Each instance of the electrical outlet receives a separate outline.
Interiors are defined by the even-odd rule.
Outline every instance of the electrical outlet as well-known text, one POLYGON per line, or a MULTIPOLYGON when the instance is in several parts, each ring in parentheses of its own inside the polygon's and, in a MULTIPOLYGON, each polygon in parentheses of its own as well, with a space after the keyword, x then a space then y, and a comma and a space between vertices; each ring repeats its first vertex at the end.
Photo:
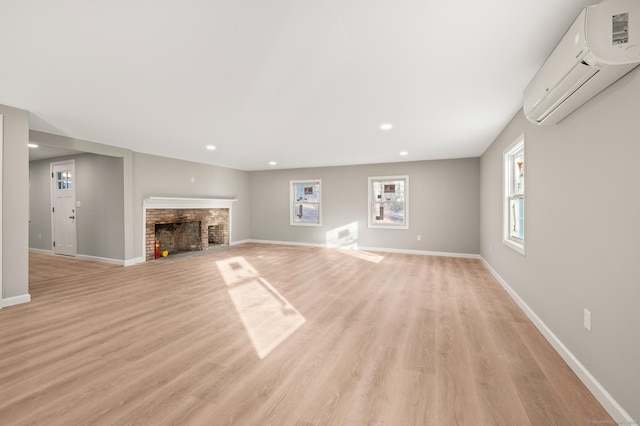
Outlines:
POLYGON ((584 327, 589 331, 591 331, 591 313, 589 310, 585 309, 584 310, 584 327))
POLYGON ((41 240, 42 239, 42 235, 40 234, 38 234, 38 239, 41 240))
POLYGON ((417 241, 421 241, 421 235, 417 235, 417 241))

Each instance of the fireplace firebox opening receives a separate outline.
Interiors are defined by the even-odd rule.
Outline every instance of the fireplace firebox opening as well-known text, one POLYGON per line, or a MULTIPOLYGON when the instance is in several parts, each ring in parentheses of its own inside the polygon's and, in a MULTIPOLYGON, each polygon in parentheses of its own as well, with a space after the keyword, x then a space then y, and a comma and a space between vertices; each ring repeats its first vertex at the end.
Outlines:
POLYGON ((164 251, 171 253, 176 253, 180 251, 194 251, 207 250, 213 246, 229 246, 230 216, 228 208, 217 208, 195 209, 179 208, 175 209, 165 208, 157 209, 146 209, 145 256, 146 260, 153 260, 155 256, 155 241, 160 243, 160 254, 164 251))
POLYGON ((166 251, 170 254, 185 251, 198 251, 202 250, 200 224, 200 222, 183 222, 179 223, 163 223, 155 225, 155 239, 160 245, 159 249, 161 253, 166 251))

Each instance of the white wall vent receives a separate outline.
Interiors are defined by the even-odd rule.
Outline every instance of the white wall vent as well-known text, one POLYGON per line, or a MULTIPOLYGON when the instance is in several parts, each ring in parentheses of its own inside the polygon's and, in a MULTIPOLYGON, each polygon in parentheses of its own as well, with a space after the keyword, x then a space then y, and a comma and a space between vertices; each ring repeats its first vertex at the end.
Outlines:
POLYGON ((602 0, 584 8, 530 83, 524 91, 523 111, 529 121, 542 125, 556 124, 590 99, 637 66, 640 62, 640 0, 602 0))

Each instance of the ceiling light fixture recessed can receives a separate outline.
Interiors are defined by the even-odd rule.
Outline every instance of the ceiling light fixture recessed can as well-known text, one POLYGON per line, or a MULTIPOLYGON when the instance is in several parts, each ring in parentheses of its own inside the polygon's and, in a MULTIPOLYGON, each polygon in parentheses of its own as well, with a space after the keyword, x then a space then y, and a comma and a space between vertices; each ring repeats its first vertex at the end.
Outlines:
POLYGON ((216 147, 212 145, 207 145, 206 148, 211 151, 216 149, 216 147))
POLYGON ((277 164, 275 161, 271 161, 270 160, 269 165, 274 166, 277 164))
POLYGON ((407 156, 408 154, 408 152, 406 151, 401 151, 399 154, 402 156, 407 156))
POLYGON ((384 123, 380 125, 380 129, 383 130, 388 130, 392 129, 393 125, 390 123, 384 123))
POLYGON ((31 148, 38 148, 39 146, 38 144, 32 143, 28 143, 28 147, 31 148))

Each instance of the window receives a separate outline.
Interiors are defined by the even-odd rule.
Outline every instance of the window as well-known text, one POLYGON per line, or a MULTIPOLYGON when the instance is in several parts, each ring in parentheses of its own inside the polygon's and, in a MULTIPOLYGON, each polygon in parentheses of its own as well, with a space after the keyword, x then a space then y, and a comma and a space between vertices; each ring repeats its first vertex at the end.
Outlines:
POLYGON ((321 226, 321 180, 317 179, 316 180, 290 181, 290 225, 305 226, 321 226))
POLYGON ((56 184, 58 190, 72 190, 72 174, 70 169, 65 171, 58 171, 56 174, 56 184))
POLYGON ((506 245, 524 255, 525 251, 525 164, 524 136, 522 134, 504 153, 504 186, 505 190, 504 205, 504 231, 503 240, 506 245))
POLYGON ((408 208, 409 176, 389 176, 387 177, 369 177, 369 228, 408 229, 408 208))

